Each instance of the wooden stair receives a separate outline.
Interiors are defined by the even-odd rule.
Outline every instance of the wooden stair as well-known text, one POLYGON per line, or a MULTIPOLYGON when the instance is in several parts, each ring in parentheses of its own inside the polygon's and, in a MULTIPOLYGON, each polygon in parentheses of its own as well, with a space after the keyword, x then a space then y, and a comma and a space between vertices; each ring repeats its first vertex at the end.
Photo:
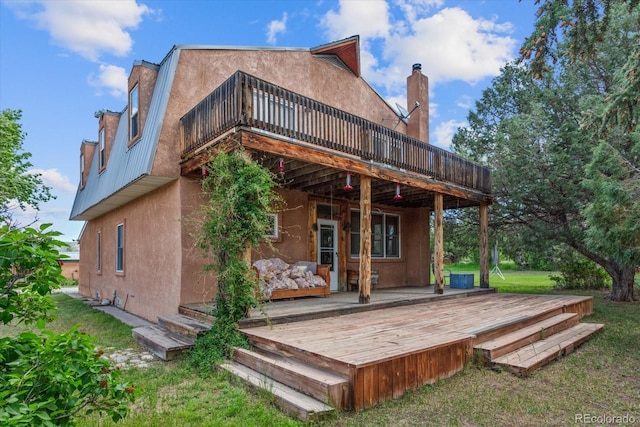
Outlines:
POLYGON ((525 375, 559 357, 570 353, 577 347, 603 328, 603 324, 578 323, 579 317, 576 313, 562 313, 549 317, 545 317, 532 324, 492 338, 474 345, 473 355, 474 361, 490 366, 500 366, 517 375, 525 375))
POLYGON ((158 325, 137 327, 132 330, 132 334, 134 338, 138 343, 161 359, 166 361, 173 360, 182 353, 192 348, 198 335, 204 333, 210 329, 211 325, 181 314, 176 314, 172 315, 158 316, 158 325))
POLYGON ((211 329, 211 324, 205 323, 194 318, 181 314, 175 314, 171 315, 158 316, 158 325, 169 330, 177 334, 194 338, 194 339, 207 332, 211 329))
POLYGON ((221 369, 228 371, 255 388, 264 390, 274 395, 276 404, 285 411, 303 420, 314 420, 321 419, 333 413, 337 410, 344 410, 349 408, 350 402, 348 377, 320 367, 296 357, 291 354, 273 349, 262 348, 259 344, 253 343, 254 347, 250 350, 239 348, 235 348, 232 362, 221 365, 221 369))
POLYGON ((299 392, 256 371, 241 364, 234 362, 219 364, 220 369, 228 372, 243 381, 254 389, 265 391, 273 395, 276 404, 285 411, 294 415, 302 420, 318 420, 335 413, 335 409, 328 405, 303 393, 299 392))

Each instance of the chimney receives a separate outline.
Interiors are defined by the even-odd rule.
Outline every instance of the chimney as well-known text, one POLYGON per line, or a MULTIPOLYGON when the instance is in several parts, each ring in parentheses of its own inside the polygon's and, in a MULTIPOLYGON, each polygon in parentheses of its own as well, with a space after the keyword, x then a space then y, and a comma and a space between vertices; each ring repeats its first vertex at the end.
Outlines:
POLYGON ((407 111, 413 110, 408 120, 407 133, 410 136, 427 143, 429 142, 429 109, 428 86, 428 80, 427 76, 423 75, 421 71, 421 64, 417 63, 412 65, 412 71, 411 75, 407 77, 407 111), (416 102, 420 105, 414 110, 416 102))

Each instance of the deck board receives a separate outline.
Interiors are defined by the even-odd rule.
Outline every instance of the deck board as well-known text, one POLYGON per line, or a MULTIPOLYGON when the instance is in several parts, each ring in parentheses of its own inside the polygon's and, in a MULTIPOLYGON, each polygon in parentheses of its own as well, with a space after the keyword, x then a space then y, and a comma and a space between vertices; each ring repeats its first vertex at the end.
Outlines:
MULTIPOLYGON (((269 326, 241 327, 241 331, 254 343, 265 348, 277 348, 288 354, 299 355, 306 360, 315 360, 319 365, 349 377, 352 391, 352 406, 356 409, 370 407, 382 401, 398 397, 407 390, 448 377, 463 369, 475 344, 564 312, 574 312, 579 318, 593 310, 591 297, 547 295, 492 294, 471 295, 465 298, 453 298, 396 306, 390 305, 374 311, 353 312, 346 314, 311 318, 312 309, 307 305, 309 319, 288 323, 281 323, 269 326)), ((293 309, 288 305, 285 310, 291 316, 293 309)), ((274 308, 270 313, 279 315, 283 314, 274 308)))

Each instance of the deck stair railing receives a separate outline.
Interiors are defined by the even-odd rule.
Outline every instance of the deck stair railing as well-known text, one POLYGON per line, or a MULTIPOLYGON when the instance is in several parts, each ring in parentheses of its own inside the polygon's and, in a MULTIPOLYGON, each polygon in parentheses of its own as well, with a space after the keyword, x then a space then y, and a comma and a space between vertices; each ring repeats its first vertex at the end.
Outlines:
POLYGON ((362 118, 290 91, 242 72, 238 71, 181 118, 182 156, 187 158, 190 153, 236 126, 244 126, 291 138, 359 157, 363 160, 417 173, 489 194, 491 190, 491 174, 489 169, 455 154, 362 118))

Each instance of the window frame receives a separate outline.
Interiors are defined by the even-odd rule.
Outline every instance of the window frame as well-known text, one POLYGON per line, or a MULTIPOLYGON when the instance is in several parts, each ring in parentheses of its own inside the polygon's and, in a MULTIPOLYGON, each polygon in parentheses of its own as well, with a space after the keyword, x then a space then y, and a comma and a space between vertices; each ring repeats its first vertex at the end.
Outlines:
POLYGON ((139 90, 139 86, 137 82, 129 92, 129 104, 128 108, 129 124, 129 141, 134 141, 140 137, 140 113, 139 90))
MULTIPOLYGON (((391 260, 397 260, 401 259, 401 240, 402 236, 401 229, 401 215, 397 214, 382 212, 371 212, 372 225, 371 244, 371 258, 378 260, 384 259, 391 260), (397 231, 392 234, 389 233, 389 228, 387 222, 387 218, 394 218, 396 221, 397 231), (380 232, 375 233, 373 227, 373 217, 378 217, 382 218, 380 232), (396 239, 397 254, 389 254, 389 243, 394 241, 396 239), (376 239, 378 238, 381 254, 374 252, 376 239)), ((349 255, 351 259, 358 259, 360 250, 359 243, 360 230, 359 228, 360 218, 360 209, 350 209, 350 218, 352 226, 350 231, 349 244, 350 242, 349 255), (353 214, 357 215, 358 221, 354 221, 353 214), (354 247, 357 247, 357 253, 354 253, 354 247), (359 242, 354 246, 354 241, 359 242)))
POLYGON ((125 266, 125 235, 124 222, 116 225, 116 236, 115 243, 116 241, 115 249, 116 247, 115 269, 116 273, 124 274, 125 266), (120 229, 122 231, 120 234, 120 229))
POLYGON ((80 188, 84 188, 85 184, 85 155, 83 151, 80 155, 80 188))
POLYGON ((251 116, 253 120, 258 121, 288 130, 294 131, 298 131, 298 117, 297 119, 298 104, 295 103, 285 98, 279 97, 262 89, 254 88, 252 92, 252 112, 251 116))
POLYGON ((99 143, 98 148, 99 153, 98 156, 98 161, 99 169, 100 171, 104 169, 106 165, 105 150, 105 129, 103 126, 99 131, 99 137, 98 139, 99 143))
POLYGON ((98 274, 102 274, 102 263, 101 254, 102 250, 101 246, 101 230, 97 230, 96 245, 96 270, 98 274))

